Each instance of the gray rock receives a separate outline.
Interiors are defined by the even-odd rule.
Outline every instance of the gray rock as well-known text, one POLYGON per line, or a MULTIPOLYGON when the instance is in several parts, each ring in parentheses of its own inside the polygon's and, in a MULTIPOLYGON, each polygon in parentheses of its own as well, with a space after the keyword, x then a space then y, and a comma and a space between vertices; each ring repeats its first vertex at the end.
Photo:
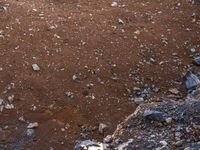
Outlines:
POLYGON ((105 130, 107 127, 107 125, 102 123, 100 123, 99 126, 99 133, 102 134, 103 134, 105 130))
POLYGON ((32 136, 34 133, 34 129, 27 129, 26 133, 28 137, 29 136, 32 136))
POLYGON ((194 63, 195 64, 199 66, 200 64, 200 56, 198 56, 193 59, 194 63))
POLYGON ((128 141, 119 145, 116 149, 117 150, 133 150, 133 144, 132 146, 133 140, 134 139, 129 139, 128 141))
POLYGON ((166 116, 167 115, 163 113, 155 110, 146 110, 143 114, 143 116, 147 119, 160 122, 165 122, 167 118, 166 116))
POLYGON ((185 84, 188 91, 192 91, 193 90, 200 84, 200 80, 199 79, 196 75, 191 72, 188 72, 186 75, 186 80, 185 84))

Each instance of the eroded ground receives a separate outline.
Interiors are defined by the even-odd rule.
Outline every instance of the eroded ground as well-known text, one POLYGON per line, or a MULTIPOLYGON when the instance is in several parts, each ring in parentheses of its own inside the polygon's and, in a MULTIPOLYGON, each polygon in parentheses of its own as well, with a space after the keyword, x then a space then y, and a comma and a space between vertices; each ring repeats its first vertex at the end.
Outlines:
POLYGON ((93 139, 102 140, 104 136, 113 132, 119 122, 134 111, 137 105, 130 99, 143 94, 146 101, 155 101, 159 98, 169 95, 169 88, 176 88, 180 93, 176 100, 186 95, 182 82, 183 77, 188 70, 198 73, 199 68, 192 65, 192 56, 199 55, 200 29, 200 6, 193 4, 189 1, 173 0, 131 0, 117 0, 117 4, 110 0, 102 0, 98 1, 86 0, 0 0, 0 95, 3 109, 0 113, 0 148, 5 149, 48 149, 52 148, 59 149, 73 149, 76 140, 93 139), (31 135, 27 135, 27 125, 34 122, 38 122, 38 126, 31 135), (100 123, 105 123, 108 127, 103 135, 99 134, 98 129, 100 123), (36 64, 40 67, 39 71, 33 71, 32 64, 36 64), (8 109, 12 104, 14 108, 8 109))

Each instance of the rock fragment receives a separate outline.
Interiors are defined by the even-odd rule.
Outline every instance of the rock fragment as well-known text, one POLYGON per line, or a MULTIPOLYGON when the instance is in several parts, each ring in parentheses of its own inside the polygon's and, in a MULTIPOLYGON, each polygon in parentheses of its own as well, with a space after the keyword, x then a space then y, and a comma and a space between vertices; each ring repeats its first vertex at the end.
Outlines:
POLYGON ((172 94, 176 94, 175 95, 179 94, 179 93, 178 89, 174 88, 170 88, 168 91, 172 94))
POLYGON ((200 56, 198 56, 193 59, 195 65, 196 65, 200 66, 200 56))
POLYGON ((124 24, 124 21, 123 20, 119 18, 118 20, 119 24, 124 24))
POLYGON ((36 64, 32 64, 32 69, 35 71, 40 71, 40 67, 36 64))
POLYGON ((32 129, 27 129, 26 133, 28 137, 29 136, 32 136, 34 134, 34 130, 32 129))
POLYGON ((134 139, 129 139, 128 141, 119 145, 116 149, 117 150, 128 150, 131 149, 129 150, 133 149, 133 144, 132 146, 133 140, 134 139))
POLYGON ((102 123, 100 123, 99 126, 99 133, 102 134, 103 134, 105 130, 107 127, 107 125, 102 123))
POLYGON ((74 93, 69 91, 65 92, 65 95, 70 98, 73 98, 74 97, 74 93))
POLYGON ((103 140, 104 143, 110 143, 112 140, 112 136, 111 135, 107 135, 103 140))
POLYGON ((5 107, 5 109, 12 110, 10 109, 14 109, 14 105, 12 104, 6 104, 5 107))
POLYGON ((4 108, 3 101, 4 103, 3 99, 0 99, 0 112, 2 112, 4 108))
POLYGON ((89 140, 85 140, 87 141, 82 141, 77 143, 75 146, 74 150, 104 150, 103 145, 104 144, 93 141, 89 140))
POLYGON ((118 3, 116 2, 112 2, 111 6, 113 7, 117 7, 118 5, 118 3))
POLYGON ((188 91, 192 91, 193 90, 200 84, 200 80, 199 79, 196 75, 191 72, 188 72, 186 75, 186 80, 185 84, 188 91))
POLYGON ((27 129, 31 129, 36 128, 40 125, 36 122, 32 122, 34 123, 29 123, 27 127, 27 129))
POLYGON ((146 110, 143 115, 145 118, 153 121, 164 122, 166 121, 166 115, 163 113, 159 111, 153 110, 146 110))
POLYGON ((139 105, 140 104, 144 103, 144 98, 142 97, 138 97, 134 98, 134 103, 139 105))

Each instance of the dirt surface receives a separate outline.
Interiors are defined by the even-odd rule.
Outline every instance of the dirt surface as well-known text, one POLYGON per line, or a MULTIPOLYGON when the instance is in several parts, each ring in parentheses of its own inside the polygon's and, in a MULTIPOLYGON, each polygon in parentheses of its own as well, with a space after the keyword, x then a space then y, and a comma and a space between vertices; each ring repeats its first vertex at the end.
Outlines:
MULTIPOLYGON (((102 140, 105 135, 113 132, 119 122, 134 111, 136 106, 130 99, 143 90, 148 89, 150 95, 147 101, 154 101, 169 94, 167 89, 177 88, 183 97, 186 93, 182 84, 183 75, 191 68, 192 56, 199 55, 200 47, 200 22, 199 18, 200 12, 200 6, 187 1, 171 0, 151 0, 118 0, 116 6, 112 5, 114 1, 108 0, 95 1, 89 0, 0 0, 0 97, 4 105, 15 106, 9 110, 7 106, 0 113, 0 149, 73 149, 76 140, 93 139, 102 140), (38 126, 31 135, 27 135, 27 125, 34 122, 38 122, 38 126), (99 134, 98 129, 100 122, 108 125, 103 136, 99 134), (32 64, 36 64, 41 68, 37 71, 33 71, 32 64)), ((193 67, 191 71, 199 71, 199 67, 193 67)))

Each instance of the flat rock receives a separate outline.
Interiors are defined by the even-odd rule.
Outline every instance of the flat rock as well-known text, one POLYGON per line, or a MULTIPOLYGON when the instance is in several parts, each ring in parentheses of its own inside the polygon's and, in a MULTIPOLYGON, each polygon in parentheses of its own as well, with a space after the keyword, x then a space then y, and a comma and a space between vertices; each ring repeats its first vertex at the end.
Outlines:
POLYGON ((162 112, 161 112, 154 110, 146 110, 143 114, 143 116, 147 119, 155 121, 164 122, 166 121, 166 114, 165 114, 162 112))

